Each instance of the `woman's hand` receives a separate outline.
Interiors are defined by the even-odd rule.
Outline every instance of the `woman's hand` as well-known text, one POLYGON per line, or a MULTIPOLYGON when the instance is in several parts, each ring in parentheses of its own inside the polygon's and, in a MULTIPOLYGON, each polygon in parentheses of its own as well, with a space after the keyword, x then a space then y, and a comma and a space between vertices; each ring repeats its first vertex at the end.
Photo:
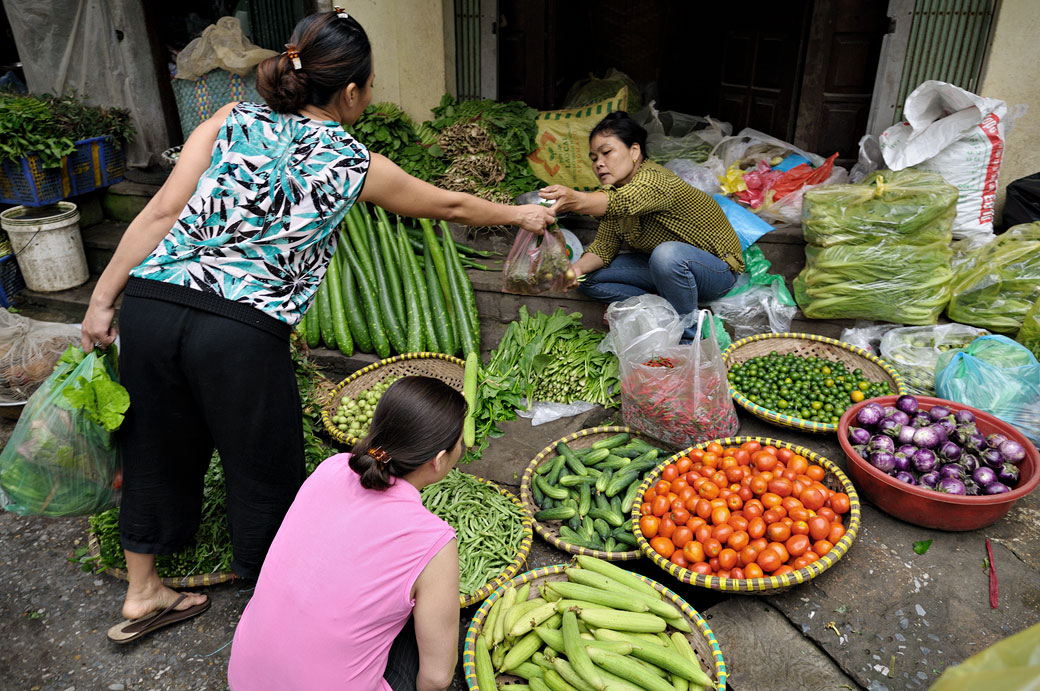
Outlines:
POLYGON ((552 208, 558 213, 575 210, 578 202, 580 193, 569 187, 562 185, 550 185, 539 190, 539 196, 547 200, 556 200, 552 208))
POLYGON ((112 325, 114 320, 115 310, 113 305, 101 306, 91 302, 82 323, 81 332, 81 344, 84 352, 89 353, 93 350, 95 346, 105 348, 116 340, 116 331, 112 325))
POLYGON ((555 222, 555 212, 552 208, 543 206, 538 204, 526 204, 516 207, 518 216, 516 225, 527 231, 540 235, 543 234, 547 227, 551 225, 555 222))

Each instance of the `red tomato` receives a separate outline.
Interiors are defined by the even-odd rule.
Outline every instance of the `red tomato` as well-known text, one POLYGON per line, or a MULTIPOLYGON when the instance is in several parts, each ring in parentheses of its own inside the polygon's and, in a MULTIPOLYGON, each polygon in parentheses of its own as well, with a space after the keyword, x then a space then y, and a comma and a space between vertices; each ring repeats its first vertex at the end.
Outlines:
POLYGON ((689 562, 686 560, 682 551, 677 549, 672 554, 669 559, 674 564, 682 568, 686 568, 689 566, 689 562))
POLYGON ((760 497, 760 498, 763 505, 768 509, 772 509, 781 506, 783 498, 778 494, 771 492, 767 492, 760 497))
POLYGON ((754 454, 754 453, 762 448, 761 443, 757 441, 751 440, 752 441, 747 441, 740 445, 740 449, 746 451, 750 454, 754 454))
POLYGON ((668 538, 657 536, 650 541, 651 547, 659 554, 667 559, 672 555, 675 550, 674 544, 668 538))
POLYGON ((694 535, 697 540, 702 543, 711 538, 712 536, 713 529, 711 525, 705 523, 694 528, 694 535))
POLYGON ((660 517, 667 513, 669 508, 669 503, 666 496, 658 495, 653 500, 651 503, 651 513, 655 516, 660 517))
POLYGON ((781 566, 782 562, 779 555, 776 551, 767 549, 757 555, 756 563, 765 573, 771 573, 775 571, 781 566))
POLYGON ((809 535, 809 527, 807 522, 803 520, 795 521, 790 527, 792 535, 809 535))
POLYGON ((710 558, 713 558, 718 556, 722 550, 722 546, 720 542, 714 538, 710 538, 702 543, 705 554, 710 558))
POLYGON ((788 539, 785 544, 790 555, 795 557, 799 557, 806 553, 810 547, 810 541, 809 537, 803 534, 795 534, 788 539))
POLYGON ((671 486, 670 482, 663 480, 658 480, 655 484, 653 489, 657 495, 667 495, 671 490, 671 486))
POLYGON ((777 552, 781 559, 781 563, 785 563, 790 559, 790 555, 784 543, 774 541, 768 545, 765 551, 773 550, 777 552))
POLYGON ((677 526, 682 526, 687 525, 691 517, 690 512, 685 509, 680 502, 680 508, 673 508, 673 511, 667 515, 675 522, 677 526))
POLYGON ((777 523, 770 524, 767 529, 767 537, 771 540, 777 542, 782 542, 787 540, 791 534, 790 528, 782 522, 775 522, 777 523))
POLYGON ((658 534, 662 537, 670 539, 676 528, 676 524, 669 517, 664 516, 659 523, 658 534))
POLYGON ((806 509, 816 511, 823 507, 826 497, 819 490, 812 487, 809 487, 802 492, 800 498, 806 509))
POLYGON ((714 525, 721 525, 727 522, 731 515, 731 511, 725 507, 713 509, 710 522, 714 525))
POLYGON ((777 448, 776 455, 779 460, 785 464, 787 464, 791 458, 795 455, 791 449, 785 448, 777 448))
POLYGON ((826 539, 830 532, 831 522, 821 516, 814 516, 808 520, 809 533, 810 537, 815 541, 826 539))
POLYGON ((812 551, 819 555, 825 555, 833 548, 833 544, 826 539, 822 539, 814 542, 812 546, 812 551))
POLYGON ((652 504, 649 502, 643 502, 640 506, 640 514, 645 516, 646 515, 652 515, 652 504))
POLYGON ((719 456, 723 455, 724 451, 723 447, 717 442, 712 441, 705 447, 707 453, 711 453, 719 456))
POLYGON ((749 520, 747 531, 749 535, 753 540, 765 536, 767 525, 765 521, 762 517, 757 517, 749 520))
POLYGON ((793 490, 793 486, 791 482, 785 478, 775 478, 768 483, 768 491, 773 494, 778 495, 782 498, 790 496, 793 490))
POLYGON ((695 540, 691 540, 683 546, 683 555, 689 563, 693 564, 694 563, 704 561, 705 555, 701 543, 695 540))
POLYGON ((661 473, 661 479, 670 483, 678 477, 678 469, 676 465, 671 463, 664 467, 661 473))
POLYGON ((766 471, 773 470, 776 466, 778 457, 764 450, 761 450, 754 453, 751 457, 756 468, 761 471, 766 471))
POLYGON ((641 532, 645 538, 650 539, 656 537, 658 533, 660 523, 660 519, 658 517, 651 515, 643 515, 639 521, 639 525, 641 532))
POLYGON ((744 515, 749 519, 751 519, 762 516, 764 512, 764 508, 761 502, 757 499, 753 499, 746 502, 742 510, 744 515))
POLYGON ((845 530, 841 523, 834 522, 836 523, 832 523, 830 531, 827 540, 832 543, 836 544, 845 534, 845 530))
POLYGON ((727 543, 730 537, 734 532, 733 527, 727 523, 714 527, 712 531, 711 537, 716 539, 723 544, 727 543))
POLYGON ((850 509, 850 500, 847 494, 841 492, 833 494, 830 498, 830 508, 837 514, 846 514, 850 509))
POLYGON ((745 578, 750 579, 764 577, 764 573, 761 567, 756 563, 753 562, 746 565, 744 569, 745 578))
POLYGON ((738 552, 738 561, 741 566, 745 567, 750 564, 755 562, 760 551, 754 548, 749 545, 738 552))
POLYGON ((680 549, 693 539, 693 530, 685 525, 677 527, 671 537, 671 539, 676 548, 680 549))
POLYGON ((690 570, 702 575, 709 575, 713 572, 709 564, 703 561, 695 563, 690 566, 690 570))
POLYGON ((684 456, 677 461, 676 464, 677 469, 680 475, 684 475, 689 472, 693 462, 690 458, 684 456))
POLYGON ((730 536, 725 544, 739 552, 745 548, 746 548, 750 541, 749 534, 744 530, 736 531, 730 536))

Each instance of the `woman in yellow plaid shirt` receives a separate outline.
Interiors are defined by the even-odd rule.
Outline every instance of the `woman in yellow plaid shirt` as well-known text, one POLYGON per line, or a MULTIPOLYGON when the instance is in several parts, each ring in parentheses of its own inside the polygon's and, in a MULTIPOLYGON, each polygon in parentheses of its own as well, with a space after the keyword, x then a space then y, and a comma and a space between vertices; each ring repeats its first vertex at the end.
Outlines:
MULTIPOLYGON (((606 304, 645 293, 655 293, 667 299, 680 315, 695 311, 700 303, 714 300, 729 291, 744 268, 740 241, 717 202, 670 171, 647 158, 646 130, 621 110, 607 115, 590 133, 590 160, 602 186, 595 192, 581 192, 558 184, 541 189, 542 198, 556 200, 555 213, 574 212, 602 218, 593 242, 573 266, 576 276, 586 275, 582 283, 574 282, 581 292, 606 304), (624 244, 631 252, 621 252, 624 244)), ((694 328, 685 332, 684 340, 694 339, 694 328)))

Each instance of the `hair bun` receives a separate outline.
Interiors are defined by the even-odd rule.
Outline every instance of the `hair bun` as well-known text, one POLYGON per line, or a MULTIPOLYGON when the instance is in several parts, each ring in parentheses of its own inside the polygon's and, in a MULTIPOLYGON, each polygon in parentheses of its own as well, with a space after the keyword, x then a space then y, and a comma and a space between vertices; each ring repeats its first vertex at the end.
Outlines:
POLYGON ((309 91, 306 70, 295 70, 289 55, 281 54, 269 58, 258 65, 256 84, 257 90, 271 108, 278 112, 295 112, 307 104, 309 91))

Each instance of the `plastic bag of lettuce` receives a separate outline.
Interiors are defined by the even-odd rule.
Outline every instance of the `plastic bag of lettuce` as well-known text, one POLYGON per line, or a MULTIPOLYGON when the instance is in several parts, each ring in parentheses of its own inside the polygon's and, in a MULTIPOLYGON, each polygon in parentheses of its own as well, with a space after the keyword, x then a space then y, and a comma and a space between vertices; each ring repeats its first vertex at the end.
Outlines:
POLYGON ((1016 340, 1032 352, 1033 355, 1040 359, 1040 298, 1039 296, 1032 306, 1026 314, 1021 328, 1016 336, 1016 340))
POLYGON ((1013 335, 1021 328, 1026 314, 1040 296, 1040 222, 1016 225, 971 254, 957 267, 952 284, 953 295, 946 313, 952 320, 986 328, 992 331, 1013 335))
POLYGON ((823 186, 806 192, 803 207, 803 229, 806 242, 806 266, 793 282, 795 298, 806 317, 819 319, 856 318, 915 325, 934 324, 950 299, 952 225, 956 210, 957 189, 937 174, 906 169, 899 171, 876 171, 857 184, 823 186))

